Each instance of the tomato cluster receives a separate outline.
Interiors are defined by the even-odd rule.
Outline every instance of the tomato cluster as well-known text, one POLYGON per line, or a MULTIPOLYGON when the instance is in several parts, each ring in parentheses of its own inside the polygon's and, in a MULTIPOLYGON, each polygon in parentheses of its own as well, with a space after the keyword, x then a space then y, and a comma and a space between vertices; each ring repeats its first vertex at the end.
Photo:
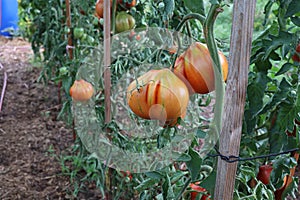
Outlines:
MULTIPOLYGON (((135 25, 135 19, 129 14, 125 11, 120 11, 122 12, 117 13, 116 17, 115 26, 116 32, 119 33, 124 31, 131 30, 135 25)), ((104 6, 104 0, 97 0, 95 8, 95 16, 100 19, 101 18, 103 18, 104 6)), ((123 1, 122 0, 118 0, 116 5, 120 5, 128 9, 132 7, 136 6, 136 0, 132 0, 129 4, 129 2, 123 3, 123 1)), ((112 0, 110 0, 110 4, 112 7, 112 0)))
MULTIPOLYGON (((167 125, 172 126, 176 125, 179 117, 184 119, 190 95, 196 93, 204 94, 214 90, 214 76, 213 63, 209 51, 205 45, 198 42, 189 47, 176 61, 173 74, 170 69, 152 70, 146 73, 132 82, 127 89, 127 101, 129 106, 134 113, 140 117, 146 119, 152 119, 159 120, 161 124, 165 126, 167 125)), ((219 52, 223 73, 223 79, 226 80, 228 71, 228 63, 223 53, 219 52)))

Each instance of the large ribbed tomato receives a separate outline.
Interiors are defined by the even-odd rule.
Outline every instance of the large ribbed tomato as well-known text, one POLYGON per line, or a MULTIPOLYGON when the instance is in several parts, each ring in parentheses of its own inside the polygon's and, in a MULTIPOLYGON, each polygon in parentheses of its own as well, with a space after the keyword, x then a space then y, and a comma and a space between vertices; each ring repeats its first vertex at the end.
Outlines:
POLYGON ((185 84, 168 69, 162 69, 160 70, 151 70, 141 76, 132 82, 129 86, 127 90, 127 101, 129 106, 134 113, 140 117, 146 119, 150 119, 159 120, 160 124, 165 126, 168 125, 172 126, 176 124, 179 117, 183 118, 185 116, 187 105, 188 107, 189 95, 188 90, 185 84))
MULTIPOLYGON (((209 93, 215 89, 214 73, 212 60, 208 49, 205 45, 199 42, 196 42, 189 47, 186 51, 177 58, 175 65, 174 72, 179 78, 185 82, 189 90, 190 94, 198 93, 203 94, 209 93)), ((224 81, 226 81, 228 72, 228 62, 226 58, 223 53, 219 51, 219 56, 222 68, 224 81)))
POLYGON ((78 101, 86 101, 90 99, 93 96, 94 90, 93 86, 88 82, 82 79, 78 80, 75 80, 75 81, 71 87, 70 90, 70 96, 71 96, 73 100, 78 101))

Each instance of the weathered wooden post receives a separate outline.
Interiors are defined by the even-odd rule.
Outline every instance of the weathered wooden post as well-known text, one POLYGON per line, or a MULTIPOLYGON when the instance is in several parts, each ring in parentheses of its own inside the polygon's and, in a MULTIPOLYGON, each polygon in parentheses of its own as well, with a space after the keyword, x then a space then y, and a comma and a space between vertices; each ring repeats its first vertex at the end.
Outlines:
MULTIPOLYGON (((103 15, 104 21, 104 52, 104 82, 105 92, 104 90, 105 98, 105 123, 108 124, 111 120, 111 98, 110 100, 111 92, 111 72, 110 68, 111 62, 111 4, 110 0, 104 0, 104 17, 103 15)), ((105 174, 106 178, 105 186, 106 184, 106 195, 105 199, 110 200, 108 199, 112 199, 112 195, 111 174, 111 168, 108 168, 108 170, 105 174)))
MULTIPOLYGON (((229 67, 229 74, 227 82, 225 98, 222 130, 220 134, 220 142, 219 151, 225 155, 233 155, 238 156, 239 152, 241 136, 242 124, 248 78, 248 69, 250 61, 251 44, 252 38, 254 17, 255 11, 256 0, 235 0, 234 2, 232 30, 231 37, 229 67)), ((233 196, 237 165, 237 162, 233 163, 227 163, 219 158, 218 163, 217 174, 214 198, 216 200, 231 200, 233 196)))

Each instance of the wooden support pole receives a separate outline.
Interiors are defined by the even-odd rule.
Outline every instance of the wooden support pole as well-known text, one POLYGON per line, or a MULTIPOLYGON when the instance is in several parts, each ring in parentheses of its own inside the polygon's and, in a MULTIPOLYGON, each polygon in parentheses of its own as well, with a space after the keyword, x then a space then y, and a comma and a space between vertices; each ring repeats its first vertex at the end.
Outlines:
MULTIPOLYGON (((104 0, 104 31, 104 85, 105 91, 104 89, 105 99, 105 122, 106 124, 110 122, 111 120, 111 98, 110 100, 111 92, 111 73, 110 69, 111 61, 111 7, 110 3, 111 4, 110 0, 104 0)), ((105 199, 108 200, 113 199, 112 192, 111 178, 112 170, 113 169, 109 168, 108 169, 105 174, 106 195, 105 199)))
MULTIPOLYGON (((229 73, 226 89, 225 98, 222 130, 220 134, 220 142, 219 151, 225 155, 233 155, 238 156, 239 154, 242 126, 242 121, 244 113, 244 108, 246 95, 246 91, 248 79, 248 69, 250 61, 250 57, 252 37, 256 0, 235 0, 234 2, 232 30, 230 48, 229 73)), ((233 195, 236 173, 238 163, 228 163, 218 158, 218 164, 216 182, 214 197, 215 200, 229 200, 233 199, 233 195)))
POLYGON ((111 9, 110 0, 104 0, 104 75, 105 95, 105 123, 109 123, 111 120, 111 98, 110 100, 111 92, 111 73, 110 69, 111 59, 110 51, 111 31, 111 9))

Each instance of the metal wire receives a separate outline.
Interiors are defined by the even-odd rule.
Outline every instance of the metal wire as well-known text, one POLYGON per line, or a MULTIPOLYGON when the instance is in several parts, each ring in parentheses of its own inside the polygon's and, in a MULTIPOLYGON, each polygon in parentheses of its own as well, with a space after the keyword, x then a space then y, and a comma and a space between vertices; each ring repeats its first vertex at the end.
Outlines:
POLYGON ((221 154, 217 148, 218 147, 214 147, 215 151, 216 149, 217 154, 208 154, 209 157, 219 157, 223 160, 229 163, 232 163, 242 161, 248 161, 252 160, 265 158, 272 157, 280 155, 287 154, 292 152, 299 151, 300 149, 300 148, 296 148, 292 149, 277 153, 272 153, 267 155, 253 156, 255 157, 242 158, 238 156, 230 155, 228 156, 221 154))

